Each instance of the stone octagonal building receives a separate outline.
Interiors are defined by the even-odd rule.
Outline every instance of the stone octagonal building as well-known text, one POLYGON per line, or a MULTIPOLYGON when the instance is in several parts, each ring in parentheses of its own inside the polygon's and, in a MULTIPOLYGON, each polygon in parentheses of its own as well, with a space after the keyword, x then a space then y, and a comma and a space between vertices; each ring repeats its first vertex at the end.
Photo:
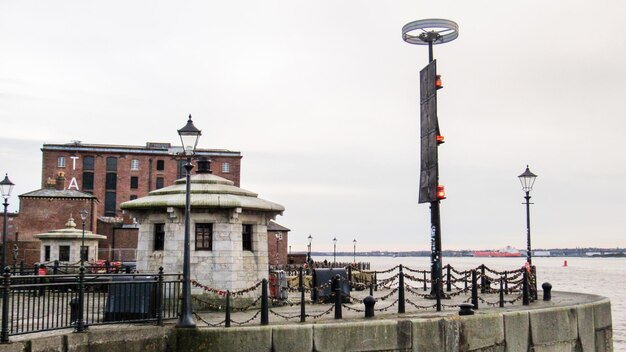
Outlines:
MULTIPOLYGON (((208 161, 198 161, 198 173, 191 176, 191 209, 190 220, 191 280, 195 279, 202 284, 218 290, 239 290, 247 288, 268 277, 268 260, 267 227, 270 220, 283 213, 284 207, 278 204, 258 198, 256 193, 236 187, 233 182, 210 173, 208 161)), ((166 273, 179 273, 183 270, 185 193, 186 181, 184 178, 176 181, 174 185, 150 192, 148 196, 123 203, 120 207, 139 223, 137 254, 137 270, 156 272, 161 265, 166 273)))

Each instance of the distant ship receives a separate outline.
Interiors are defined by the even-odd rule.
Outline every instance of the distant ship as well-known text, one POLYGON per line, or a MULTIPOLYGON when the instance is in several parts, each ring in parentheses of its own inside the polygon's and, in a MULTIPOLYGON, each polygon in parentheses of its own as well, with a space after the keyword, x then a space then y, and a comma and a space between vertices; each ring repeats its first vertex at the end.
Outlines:
POLYGON ((476 251, 472 253, 474 257, 520 257, 521 255, 518 249, 514 248, 510 246, 505 247, 507 248, 500 249, 496 251, 476 251))

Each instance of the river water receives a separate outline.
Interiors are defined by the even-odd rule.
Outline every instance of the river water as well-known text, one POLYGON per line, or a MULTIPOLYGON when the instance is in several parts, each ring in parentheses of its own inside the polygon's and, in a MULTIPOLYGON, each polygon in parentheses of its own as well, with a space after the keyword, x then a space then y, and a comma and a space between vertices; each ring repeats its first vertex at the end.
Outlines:
MULTIPOLYGON (((541 284, 545 282, 551 283, 554 291, 563 291, 587 293, 608 297, 611 301, 613 326, 614 350, 626 352, 626 258, 597 258, 575 257, 559 257, 545 258, 537 257, 532 260, 537 269, 539 294, 541 298, 541 284), (567 260, 567 266, 563 265, 567 260)), ((525 257, 509 258, 484 258, 462 257, 450 257, 444 259, 443 265, 450 264, 458 270, 463 270, 476 267, 482 264, 496 270, 509 270, 521 267, 525 264, 525 257)), ((356 260, 362 262, 371 262, 371 270, 384 270, 400 264, 416 269, 425 270, 430 270, 430 257, 363 257, 357 256, 356 260)), ((337 261, 344 262, 351 262, 354 258, 337 256, 337 261)), ((315 256, 315 260, 325 260, 332 261, 333 257, 315 256)))

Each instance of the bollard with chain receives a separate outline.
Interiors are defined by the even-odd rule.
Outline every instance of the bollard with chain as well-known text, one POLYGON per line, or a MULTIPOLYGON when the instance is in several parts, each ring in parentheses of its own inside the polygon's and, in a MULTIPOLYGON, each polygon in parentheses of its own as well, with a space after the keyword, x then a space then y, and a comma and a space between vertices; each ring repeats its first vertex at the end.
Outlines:
POLYGON ((509 292, 508 285, 508 275, 505 271, 504 276, 504 282, 505 288, 504 286, 505 292, 506 296, 507 295, 509 294, 508 290, 509 292))
POLYGON ((398 298, 398 313, 405 313, 405 291, 404 280, 403 267, 401 263, 399 266, 399 277, 398 298))
POLYGON ((529 305, 529 293, 528 274, 526 270, 524 268, 523 277, 523 296, 522 301, 523 299, 523 305, 529 305))
POLYGON ((303 269, 301 266, 299 269, 299 280, 300 302, 300 322, 305 322, 306 320, 305 303, 305 289, 304 284, 303 269))
POLYGON ((333 278, 332 285, 332 287, 334 291, 335 297, 335 319, 342 319, 342 312, 341 297, 340 276, 338 275, 333 278))
POLYGON ((446 285, 446 290, 447 292, 451 292, 452 288, 451 290, 451 265, 449 264, 447 264, 447 271, 446 276, 447 280, 446 285))
POLYGON ((225 311, 225 327, 227 327, 227 328, 231 326, 231 306, 230 308, 231 302, 230 303, 231 297, 231 295, 230 290, 227 290, 226 294, 225 311))
POLYGON ((486 281, 485 266, 483 263, 480 267, 481 273, 481 285, 480 283, 481 289, 481 294, 484 294, 486 291, 486 281))
POLYGON ((472 295, 471 300, 474 307, 474 310, 478 310, 478 294, 477 275, 476 270, 472 270, 472 295))
POLYGON ((427 280, 426 271, 424 271, 423 274, 423 290, 426 291, 427 291, 427 280))
POLYGON ((369 318, 374 317, 374 308, 376 301, 372 296, 368 296, 364 298, 363 302, 365 306, 365 318, 369 318))
POLYGON ((543 300, 546 301, 550 301, 551 299, 551 293, 552 285, 548 282, 546 282, 542 284, 543 294, 543 300))
POLYGON ((268 283, 267 279, 263 279, 262 282, 262 289, 261 310, 261 325, 268 325, 269 323, 269 308, 268 287, 268 283))
POLYGON ((504 285, 505 279, 502 275, 500 278, 499 298, 499 307, 504 307, 504 285))

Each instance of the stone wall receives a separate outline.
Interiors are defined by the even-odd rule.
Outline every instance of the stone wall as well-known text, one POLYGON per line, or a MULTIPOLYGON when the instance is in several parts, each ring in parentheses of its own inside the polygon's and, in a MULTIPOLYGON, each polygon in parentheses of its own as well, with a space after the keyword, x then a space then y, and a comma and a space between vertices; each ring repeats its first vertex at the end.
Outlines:
POLYGON ((572 351, 583 352, 601 352, 612 351, 612 324, 609 300, 598 296, 580 295, 593 298, 588 303, 570 304, 542 309, 500 310, 481 311, 472 316, 460 316, 452 314, 424 317, 400 317, 396 319, 382 319, 342 321, 262 326, 221 328, 176 329, 171 325, 167 327, 146 326, 142 327, 92 327, 85 333, 68 333, 58 336, 33 338, 0 346, 0 351, 22 351, 26 352, 43 351, 160 351, 177 352, 212 351, 219 352, 250 351, 285 352, 330 351, 366 351, 459 352, 463 351, 490 352, 512 352, 523 351, 546 352, 572 351))

